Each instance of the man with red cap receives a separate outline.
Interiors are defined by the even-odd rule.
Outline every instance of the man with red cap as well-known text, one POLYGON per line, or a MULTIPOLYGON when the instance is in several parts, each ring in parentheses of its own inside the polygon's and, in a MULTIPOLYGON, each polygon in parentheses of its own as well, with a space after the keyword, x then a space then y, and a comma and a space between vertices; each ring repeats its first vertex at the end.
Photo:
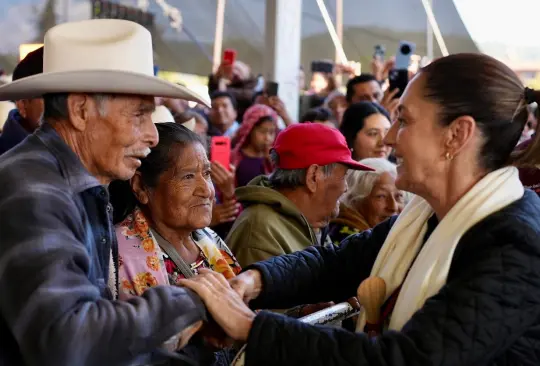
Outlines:
POLYGON ((303 250, 312 245, 322 245, 320 233, 339 212, 339 198, 347 191, 346 176, 348 169, 363 170, 372 170, 353 160, 345 139, 338 130, 317 123, 293 124, 278 135, 271 152, 271 157, 275 170, 269 177, 261 176, 256 178, 246 186, 237 189, 237 198, 244 205, 245 209, 235 223, 226 241, 243 267, 271 257, 303 250))

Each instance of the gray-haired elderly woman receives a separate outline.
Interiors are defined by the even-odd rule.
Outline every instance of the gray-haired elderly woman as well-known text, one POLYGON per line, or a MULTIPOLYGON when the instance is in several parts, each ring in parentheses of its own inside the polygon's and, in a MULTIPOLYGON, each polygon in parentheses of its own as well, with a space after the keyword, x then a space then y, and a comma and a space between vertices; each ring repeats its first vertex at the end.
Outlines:
POLYGON ((383 158, 367 158, 360 163, 375 169, 375 171, 351 171, 347 177, 348 190, 341 200, 339 216, 331 221, 329 234, 333 242, 338 245, 342 241, 349 236, 371 228, 402 211, 407 200, 407 194, 396 188, 395 181, 397 174, 396 165, 383 158))

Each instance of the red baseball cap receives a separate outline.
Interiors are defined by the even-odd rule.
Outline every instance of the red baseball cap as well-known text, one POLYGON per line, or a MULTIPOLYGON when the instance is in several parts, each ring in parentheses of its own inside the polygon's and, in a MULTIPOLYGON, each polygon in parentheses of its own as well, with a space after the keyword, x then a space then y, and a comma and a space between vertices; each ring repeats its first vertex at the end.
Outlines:
POLYGON ((345 165, 351 169, 358 170, 372 171, 375 170, 352 159, 351 152, 347 145, 345 138, 339 130, 319 123, 302 123, 292 125, 280 132, 275 141, 273 147, 279 157, 277 168, 285 169, 289 170, 294 169, 305 169, 312 165, 316 165, 323 166, 335 163, 340 163, 345 165))

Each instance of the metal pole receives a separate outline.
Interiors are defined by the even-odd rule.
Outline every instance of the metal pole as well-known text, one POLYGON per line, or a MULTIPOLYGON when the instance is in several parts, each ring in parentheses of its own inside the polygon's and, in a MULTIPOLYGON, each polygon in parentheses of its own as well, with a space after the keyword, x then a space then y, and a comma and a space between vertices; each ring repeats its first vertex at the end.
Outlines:
MULTIPOLYGON (((336 30, 338 39, 341 44, 343 44, 343 0, 336 0, 336 30)), ((340 58, 340 54, 337 48, 336 47, 335 58, 335 62, 338 63, 342 60, 340 58)))
MULTIPOLYGON (((427 26, 427 30, 426 34, 427 38, 426 43, 426 55, 430 61, 433 60, 434 56, 433 42, 434 40, 433 33, 433 29, 429 21, 429 19, 426 15, 427 26)), ((433 1, 435 0, 429 0, 429 4, 432 8, 433 6, 433 1)))
POLYGON ((343 64, 349 64, 341 42, 333 25, 331 20, 327 9, 323 1, 324 0, 316 0, 318 6, 329 33, 331 37, 337 52, 339 56, 339 62, 343 64))
POLYGON ((448 56, 449 53, 439 28, 431 6, 427 0, 422 0, 422 4, 424 7, 428 21, 434 33, 435 38, 437 42, 443 56, 448 56))
POLYGON ((216 21, 215 36, 213 54, 213 71, 215 72, 219 66, 221 62, 222 47, 223 41, 224 16, 225 10, 225 6, 226 0, 217 0, 216 21))
POLYGON ((64 20, 66 23, 69 22, 69 5, 70 7, 69 1, 71 0, 64 0, 64 20))

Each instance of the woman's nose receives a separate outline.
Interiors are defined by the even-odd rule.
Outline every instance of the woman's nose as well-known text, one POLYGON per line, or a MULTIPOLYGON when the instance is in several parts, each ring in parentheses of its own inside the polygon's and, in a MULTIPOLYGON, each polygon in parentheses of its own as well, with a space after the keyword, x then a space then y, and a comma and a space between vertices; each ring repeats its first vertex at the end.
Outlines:
POLYGON ((197 186, 194 192, 197 196, 205 198, 211 198, 214 191, 212 183, 207 180, 203 178, 197 182, 197 186))

